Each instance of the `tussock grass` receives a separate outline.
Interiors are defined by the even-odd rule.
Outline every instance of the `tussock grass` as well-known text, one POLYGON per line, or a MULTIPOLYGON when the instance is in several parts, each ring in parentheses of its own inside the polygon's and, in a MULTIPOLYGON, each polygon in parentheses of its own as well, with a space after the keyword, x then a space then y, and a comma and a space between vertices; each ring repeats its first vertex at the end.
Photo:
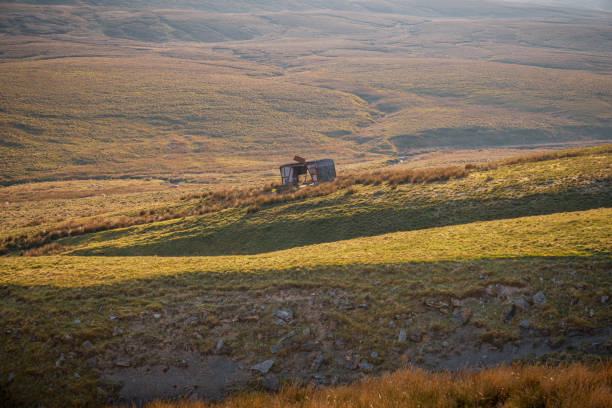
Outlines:
POLYGON ((516 340, 520 339, 520 336, 514 333, 502 330, 491 330, 480 334, 480 340, 484 343, 488 343, 495 346, 500 349, 503 349, 504 344, 510 341, 516 340))
POLYGON ((95 218, 86 222, 78 221, 69 221, 63 222, 51 228, 44 228, 31 234, 15 235, 9 235, 0 239, 0 254, 8 252, 10 250, 19 249, 23 250, 21 254, 29 256, 45 254, 45 251, 32 251, 32 249, 42 246, 49 246, 55 240, 60 238, 74 236, 119 228, 134 225, 145 224, 143 223, 172 219, 187 215, 185 212, 165 212, 158 215, 155 210, 150 210, 148 216, 131 217, 123 216, 108 219, 100 218, 95 218))
POLYGON ((35 256, 52 255, 61 253, 67 251, 71 249, 71 247, 59 244, 55 242, 50 243, 39 247, 33 248, 26 250, 22 251, 22 256, 35 256))
POLYGON ((270 184, 261 189, 254 188, 250 189, 229 189, 199 194, 195 193, 183 196, 183 200, 199 198, 209 198, 210 205, 207 212, 240 206, 252 202, 258 205, 264 205, 276 203, 293 201, 332 194, 339 190, 351 188, 349 194, 356 192, 352 187, 359 185, 379 185, 385 183, 392 185, 411 183, 424 183, 447 180, 464 176, 469 173, 464 166, 449 166, 426 169, 383 169, 340 176, 331 182, 322 183, 305 188, 291 187, 286 187, 276 184, 270 184))
POLYGON ((584 156, 588 154, 607 154, 612 153, 612 145, 605 145, 587 149, 582 148, 578 149, 571 149, 556 151, 544 152, 528 155, 514 157, 485 163, 473 164, 468 164, 465 166, 467 170, 477 169, 478 170, 488 170, 495 169, 501 166, 505 166, 551 160, 584 156))
POLYGON ((489 171, 505 166, 514 166, 527 163, 612 153, 612 144, 593 148, 576 149, 525 156, 482 164, 470 164, 462 166, 449 166, 420 169, 386 168, 344 175, 339 177, 333 181, 305 187, 287 187, 272 183, 261 187, 235 188, 184 194, 175 205, 169 204, 163 207, 139 210, 138 214, 116 216, 96 217, 86 220, 70 220, 59 223, 51 228, 47 227, 19 234, 8 234, 0 238, 0 254, 15 250, 21 250, 23 255, 37 255, 45 252, 28 250, 52 243, 57 239, 127 227, 213 213, 232 208, 246 207, 248 214, 253 214, 271 205, 307 200, 318 197, 328 196, 342 190, 348 196, 357 192, 356 185, 368 186, 389 185, 392 189, 403 184, 415 184, 439 182, 462 178, 473 172, 489 171))
POLYGON ((189 402, 156 402, 149 404, 146 408, 220 408, 243 407, 263 408, 288 407, 313 408, 384 407, 508 407, 525 408, 529 407, 556 408, 608 408, 612 403, 612 363, 603 363, 592 366, 575 364, 557 367, 537 366, 503 366, 474 372, 468 371, 456 373, 434 373, 412 368, 402 369, 378 378, 369 378, 350 386, 322 388, 289 385, 282 388, 278 394, 258 393, 247 393, 219 403, 189 402))
MULTIPOLYGON (((431 319, 432 311, 423 306, 423 298, 449 299, 468 292, 470 288, 482 288, 470 296, 487 299, 488 282, 511 282, 530 279, 530 294, 542 289, 560 315, 552 321, 546 317, 547 310, 536 310, 529 316, 533 326, 555 332, 561 329, 560 322, 573 316, 581 318, 594 327, 603 327, 610 322, 610 308, 598 300, 610 285, 609 263, 610 209, 494 221, 394 233, 247 256, 158 257, 140 256, 111 257, 83 256, 0 257, 0 289, 4 295, 0 317, 0 326, 12 330, 2 338, 5 353, 0 354, 0 375, 5 379, 12 371, 16 375, 9 392, 23 405, 34 405, 38 400, 54 402, 49 406, 68 406, 74 400, 91 401, 97 399, 98 373, 87 368, 85 361, 90 356, 79 347, 86 339, 92 342, 107 365, 129 343, 139 343, 144 335, 162 339, 172 333, 173 340, 198 350, 207 350, 219 340, 219 333, 213 329, 223 321, 232 321, 243 307, 245 311, 262 302, 265 295, 289 292, 301 297, 317 292, 318 310, 335 313, 326 316, 338 324, 335 331, 356 354, 367 355, 373 350, 392 350, 397 341, 397 329, 391 329, 386 322, 398 314, 414 312, 414 325, 424 331, 445 331, 450 314, 431 319), (368 309, 345 310, 334 305, 330 289, 338 290, 355 304, 367 303, 368 309), (203 310, 214 316, 207 323, 184 331, 183 322, 192 314, 199 315, 203 310), (63 363, 58 379, 57 357, 76 351, 76 357, 63 363), (579 303, 569 309, 571 298, 567 288, 578 290, 579 303), (160 312, 169 319, 158 325, 152 314, 160 312), (111 336, 116 325, 125 330, 124 336, 111 336), (583 309, 586 304, 595 310, 593 318, 583 309), (67 393, 56 392, 63 386, 70 387, 67 393), (563 280, 564 286, 557 286, 552 279, 563 280), (44 387, 49 381, 56 386, 52 389, 44 387), (73 324, 77 317, 82 324, 73 324), (65 340, 68 333, 74 340, 65 340), (111 314, 119 317, 109 321, 111 314)), ((231 341, 233 359, 251 364, 255 358, 268 355, 270 346, 283 334, 273 322, 270 308, 257 322, 237 321, 231 325, 231 331, 239 336, 231 341)), ((526 315, 521 311, 509 325, 503 323, 495 304, 482 310, 482 315, 473 317, 475 324, 488 330, 513 330, 526 315)), ((303 305, 291 306, 299 319, 299 327, 317 328, 328 319, 307 315, 303 305)), ((378 372, 399 368, 402 364, 399 354, 386 359, 378 372)), ((144 364, 154 361, 154 355, 144 351, 136 357, 144 364)), ((572 319, 571 327, 581 324, 579 319, 572 319)), ((443 339, 437 332, 432 338, 443 339)))
POLYGON ((329 195, 339 190, 352 187, 357 184, 366 185, 378 185, 384 183, 395 185, 407 183, 421 183, 446 180, 451 178, 464 176, 469 172, 463 167, 454 166, 447 167, 417 170, 408 169, 396 170, 380 170, 369 173, 362 173, 340 177, 332 182, 322 183, 305 188, 291 187, 284 187, 274 184, 270 184, 262 188, 226 189, 209 192, 188 194, 180 198, 184 201, 198 199, 203 200, 189 209, 168 207, 157 209, 141 210, 138 216, 122 216, 111 218, 94 218, 84 223, 80 221, 65 221, 50 229, 44 228, 33 233, 18 235, 10 235, 0 238, 0 254, 13 250, 24 250, 21 255, 38 255, 42 252, 29 250, 49 243, 60 238, 74 236, 125 227, 215 212, 225 209, 247 206, 247 213, 254 213, 260 210, 262 206, 329 195))
MULTIPOLYGON (((2 129, 9 139, 0 149, 5 165, 0 182, 7 185, 32 180, 62 180, 93 177, 168 177, 188 173, 233 173, 250 170, 268 171, 282 158, 300 151, 310 157, 324 154, 345 162, 356 162, 407 149, 447 146, 495 146, 600 139, 608 139, 610 80, 607 75, 575 70, 558 70, 464 59, 466 54, 445 59, 445 63, 410 53, 383 57, 353 47, 327 39, 291 45, 261 44, 256 51, 246 44, 234 44, 233 53, 185 45, 172 50, 144 49, 136 56, 121 47, 100 47, 54 42, 45 38, 45 43, 28 42, 7 47, 29 56, 34 54, 67 56, 70 47, 81 58, 53 58, 43 61, 7 58, 0 71, 5 83, 0 92, 2 129), (308 58, 295 58, 308 50, 337 56, 324 63, 308 58), (297 69, 284 69, 288 64, 297 69)), ((586 60, 573 54, 587 44, 580 42, 563 54, 572 59, 586 60)), ((542 52, 549 46, 532 48, 531 58, 548 59, 542 52)), ((601 70, 610 65, 607 57, 591 64, 601 70)), ((594 36, 577 34, 566 39, 572 42, 594 36)), ((454 53, 458 47, 444 48, 442 53, 454 53)), ((520 30, 520 39, 530 30, 520 30)), ((465 40, 473 41, 471 31, 465 40)))
MULTIPOLYGON (((26 285, 32 284, 66 286, 87 286, 122 281, 135 278, 144 279, 175 274, 177 269, 188 272, 201 271, 224 273, 232 272, 255 273, 266 270, 285 271, 294 268, 311 268, 350 265, 379 265, 410 262, 461 261, 488 259, 531 257, 561 257, 572 256, 588 258, 609 252, 611 208, 599 209, 511 219, 470 223, 445 227, 406 231, 305 246, 298 248, 251 255, 200 256, 188 257, 141 257, 138 264, 129 264, 129 274, 125 258, 112 256, 78 256, 25 259, 16 257, 0 257, 0 283, 26 285), (62 262, 56 263, 47 263, 53 259, 62 262), (81 273, 82 268, 89 270, 86 274, 81 273)), ((129 243, 120 240, 111 244, 121 247, 129 243)), ((507 279, 517 277, 503 276, 507 279)))

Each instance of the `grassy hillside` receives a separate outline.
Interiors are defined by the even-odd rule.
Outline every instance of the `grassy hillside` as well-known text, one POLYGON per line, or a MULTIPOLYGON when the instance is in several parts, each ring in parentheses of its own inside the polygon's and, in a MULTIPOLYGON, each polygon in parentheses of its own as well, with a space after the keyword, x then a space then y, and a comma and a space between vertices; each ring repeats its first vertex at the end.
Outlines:
POLYGON ((94 173, 98 176, 129 174, 148 176, 170 171, 193 172, 227 170, 244 170, 247 166, 260 167, 251 155, 256 152, 267 154, 258 160, 273 168, 269 158, 308 148, 321 154, 327 147, 341 154, 343 147, 337 148, 332 139, 318 133, 352 128, 352 124, 368 117, 361 101, 349 95, 323 89, 294 85, 281 80, 252 78, 236 72, 246 67, 223 67, 174 61, 162 58, 156 61, 97 59, 81 62, 77 60, 45 61, 18 67, 9 62, 1 65, 2 75, 8 86, 3 87, 3 123, 9 135, 2 147, 4 155, 2 174, 7 180, 32 172, 44 173, 48 177, 76 176, 94 173), (315 136, 320 145, 310 147, 315 136), (234 160, 226 154, 233 151, 237 153, 234 160), (302 134, 303 138, 296 140, 295 134, 302 134), (27 90, 22 87, 26 82, 30 84, 27 90))
POLYGON ((491 146, 609 138, 610 86, 608 76, 533 68, 507 68, 503 64, 463 63, 441 65, 435 60, 386 60, 384 64, 402 63, 401 69, 384 68, 379 62, 362 65, 353 59, 352 69, 336 63, 322 64, 306 73, 297 72, 279 77, 254 78, 240 72, 248 68, 254 75, 267 72, 239 64, 224 68, 160 57, 148 60, 95 58, 3 63, 0 70, 8 86, 2 87, 2 120, 5 131, 0 148, 5 158, 1 174, 5 183, 31 178, 60 178, 121 175, 146 176, 229 172, 272 169, 296 152, 307 152, 310 156, 331 156, 342 163, 376 157, 368 152, 389 153, 433 146, 491 146), (487 83, 491 70, 502 76, 487 83), (564 100, 554 100, 557 93, 565 93, 564 100))
POLYGON ((135 0, 0 1, 0 377, 0 406, 101 406, 177 399, 208 400, 234 396, 219 406, 369 406, 378 400, 382 406, 609 406, 612 399, 609 360, 612 348, 612 146, 608 144, 612 136, 612 13, 600 10, 582 10, 496 1, 398 0, 349 1, 273 0, 135 0), (278 166, 295 156, 335 159, 339 176, 334 182, 288 188, 277 186, 278 166), (535 155, 507 159, 522 149, 534 150, 535 155), (282 389, 277 395, 240 393, 282 389))
MULTIPOLYGON (((609 145, 595 148, 538 154, 514 160, 475 165, 415 169, 408 165, 340 176, 336 181, 306 188, 282 189, 274 185, 183 194, 177 202, 176 190, 172 193, 118 195, 108 200, 105 195, 79 200, 45 200, 46 196, 72 194, 70 184, 65 185, 65 191, 45 191, 44 184, 37 195, 32 194, 37 188, 29 186, 11 188, 14 197, 32 197, 21 203, 8 207, 7 215, 17 216, 17 220, 3 222, 2 226, 16 225, 0 234, 1 251, 27 250, 38 255, 64 250, 63 244, 73 245, 72 239, 57 239, 145 224, 152 237, 167 226, 159 221, 171 220, 170 230, 197 231, 193 234, 166 236, 169 252, 154 243, 149 249, 129 246, 128 252, 163 254, 212 254, 237 253, 275 249, 329 240, 350 238, 364 234, 381 233, 406 228, 452 224, 477 219, 484 219, 590 208, 605 204, 609 198, 605 192, 610 172, 600 164, 608 162, 609 145), (417 188, 397 190, 398 186, 462 179, 482 168, 502 177, 500 185, 491 185, 492 176, 482 179, 467 178, 468 182, 449 183, 450 191, 430 191, 426 194, 419 193, 417 188), (301 202, 310 198, 319 198, 305 204, 291 205, 270 212, 259 212, 272 204, 301 202), (547 175, 548 166, 532 164, 544 160, 557 160, 563 164, 552 166, 556 170, 547 175), (465 197, 464 188, 474 188, 475 180, 480 193, 467 200, 456 200, 465 197), (521 167, 507 175, 507 164, 527 164, 527 173, 521 167), (508 208, 505 201, 491 202, 502 197, 514 199, 515 207, 508 208), (551 174, 563 180, 554 186, 550 179, 551 174), (237 242, 234 238, 235 233, 248 239, 237 242), (360 222, 368 226, 367 230, 355 228, 360 222), (305 213, 309 206, 324 207, 305 213), (265 239, 261 239, 261 232, 266 232, 265 239), (533 179, 527 184, 529 172, 533 179), (361 185, 363 194, 357 194, 361 185), (61 205, 61 212, 54 208, 61 205), (318 233, 322 228, 327 234, 318 233), (579 170, 579 177, 573 175, 579 170)), ((165 183, 130 183, 141 189, 164 189, 165 183)), ((115 191, 93 183, 88 189, 80 192, 87 196, 99 191, 115 191)), ((130 234, 142 235, 142 226, 124 231, 130 234)), ((114 183, 120 191, 131 184, 114 183)), ((94 253, 106 253, 97 248, 94 253)), ((197 184, 187 189, 198 189, 197 184)))
MULTIPOLYGON (((485 17, 500 16, 538 16, 542 13, 550 13, 552 10, 540 7, 530 7, 524 4, 513 5, 497 1, 477 0, 469 0, 450 5, 442 0, 425 1, 421 0, 373 0, 366 2, 355 2, 348 0, 332 0, 323 4, 317 0, 287 0, 283 1, 263 0, 233 0, 229 1, 215 0, 176 0, 169 3, 158 0, 137 0, 133 1, 121 0, 10 0, 6 3, 83 5, 88 5, 112 7, 123 7, 139 9, 155 9, 166 8, 187 9, 227 12, 283 11, 288 10, 297 11, 324 8, 337 11, 360 11, 432 16, 451 16, 455 17, 472 16, 485 17)), ((587 11, 566 10, 552 9, 557 15, 567 16, 571 13, 589 15, 587 11)))
MULTIPOLYGON (((231 357, 248 365, 273 356, 268 349, 291 330, 273 325, 272 313, 279 307, 290 307, 298 318, 298 329, 310 328, 326 354, 325 347, 340 339, 343 349, 362 356, 377 352, 375 372, 398 367, 397 353, 407 353, 413 363, 436 366, 441 332, 447 340, 459 326, 453 318, 458 311, 472 310, 475 339, 502 348, 508 342, 520 342, 517 323, 529 318, 531 327, 562 339, 565 332, 610 325, 610 308, 598 301, 610 289, 609 254, 611 212, 607 209, 404 233, 246 257, 182 258, 130 257, 75 257, 1 258, 3 292, 3 379, 15 375, 10 391, 19 402, 39 398, 47 401, 94 400, 114 391, 96 391, 99 375, 112 373, 117 365, 140 366, 174 364, 181 352, 173 351, 175 343, 192 352, 213 353, 220 338, 231 347, 231 357), (517 312, 509 323, 502 320, 509 307, 496 292, 498 287, 530 296, 541 290, 549 299, 545 306, 517 312), (395 342, 404 319, 410 320, 410 333, 427 338, 430 351, 417 351, 421 339, 405 348, 395 342), (456 299, 461 306, 438 312, 425 306, 431 301, 449 305, 449 299, 456 299), (290 297, 286 300, 266 300, 266 296, 284 290, 290 297), (183 329, 183 321, 206 314, 205 320, 183 329), (123 347, 136 347, 124 364, 123 347), (62 354, 71 356, 56 369, 56 359, 62 354), (310 293, 314 293, 315 306, 307 306, 310 293), (69 391, 68 396, 54 392, 57 388, 69 391), (483 299, 487 308, 478 308, 483 299)), ((291 350, 309 342, 309 336, 300 336, 278 357, 278 367, 289 378, 309 380, 308 360, 295 368, 291 350)), ((359 373, 345 370, 331 360, 324 373, 340 371, 346 382, 359 373)))
MULTIPOLYGON (((506 220, 472 223, 456 226, 395 233, 323 244, 305 246, 295 249, 255 255, 180 258, 186 263, 180 268, 175 258, 142 257, 137 260, 138 271, 119 273, 124 263, 130 264, 129 258, 117 257, 57 257, 46 267, 48 259, 44 257, 23 258, 19 257, 2 257, 0 261, 4 267, 4 283, 52 285, 63 287, 85 286, 174 274, 176 270, 194 271, 203 268, 208 272, 234 272, 241 276, 259 271, 273 270, 279 273, 301 267, 320 268, 326 266, 390 264, 394 263, 444 261, 464 261, 494 258, 549 257, 589 257, 607 253, 610 235, 609 221, 612 209, 606 209, 561 213, 551 215, 519 218, 515 220, 506 220), (90 271, 81 276, 83 267, 90 271)), ((104 233, 97 236, 97 241, 105 238, 104 233)))
MULTIPOLYGON (((301 201, 264 206, 253 214, 245 207, 216 212, 209 215, 172 220, 74 238, 63 239, 57 242, 75 248, 72 254, 97 255, 215 255, 260 253, 323 242, 332 242, 356 237, 466 223, 478 220, 503 219, 532 215, 589 209, 608 206, 612 199, 610 192, 611 154, 600 148, 585 156, 504 166, 485 172, 477 172, 446 182, 428 184, 380 185, 355 185, 323 196, 301 201)), ((207 206, 207 199, 194 199, 183 202, 185 207, 207 206)))
POLYGON ((280 3, 252 2, 221 3, 197 2, 205 11, 183 10, 197 3, 175 2, 162 8, 133 9, 122 2, 72 2, 64 6, 2 3, 0 17, 0 155, 0 183, 97 177, 156 177, 207 180, 214 174, 230 175, 248 171, 269 172, 297 153, 310 157, 330 156, 343 165, 376 160, 424 148, 506 146, 610 139, 611 103, 609 14, 476 2, 453 7, 433 2, 336 3, 326 4, 299 2, 280 3), (241 13, 253 7, 260 10, 249 14, 226 12, 228 8, 241 6, 241 13))
MULTIPOLYGON (((275 359, 271 373, 283 383, 349 384, 362 377, 410 365, 431 369, 489 366, 518 358, 529 362, 603 359, 609 352, 611 268, 610 152, 604 147, 573 152, 519 159, 473 169, 461 177, 421 184, 403 183, 356 184, 290 202, 263 204, 258 211, 247 213, 247 205, 207 214, 61 239, 64 253, 56 256, 0 257, 0 288, 4 299, 0 312, 2 358, 0 372, 9 402, 19 404, 43 401, 48 405, 94 404, 138 397, 154 382, 159 396, 220 395, 233 389, 261 388, 262 375, 248 368, 264 360, 275 359), (230 378, 213 393, 205 384, 218 384, 213 378, 230 378)), ((176 203, 188 208, 213 197, 194 198, 191 193, 176 203)))

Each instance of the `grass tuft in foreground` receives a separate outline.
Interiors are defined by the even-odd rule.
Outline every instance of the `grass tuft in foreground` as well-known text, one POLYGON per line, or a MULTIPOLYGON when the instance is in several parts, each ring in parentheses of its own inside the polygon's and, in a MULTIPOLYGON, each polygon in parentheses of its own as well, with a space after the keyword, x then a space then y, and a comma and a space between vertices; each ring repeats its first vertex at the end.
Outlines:
POLYGON ((433 373, 418 369, 405 369, 377 378, 368 378, 351 386, 332 387, 321 389, 293 385, 282 388, 278 394, 254 393, 241 395, 216 404, 207 404, 202 402, 152 403, 147 408, 260 407, 314 407, 485 407, 579 407, 604 408, 612 405, 612 363, 604 363, 591 367, 577 364, 561 367, 531 366, 503 366, 475 372, 446 373, 433 373))

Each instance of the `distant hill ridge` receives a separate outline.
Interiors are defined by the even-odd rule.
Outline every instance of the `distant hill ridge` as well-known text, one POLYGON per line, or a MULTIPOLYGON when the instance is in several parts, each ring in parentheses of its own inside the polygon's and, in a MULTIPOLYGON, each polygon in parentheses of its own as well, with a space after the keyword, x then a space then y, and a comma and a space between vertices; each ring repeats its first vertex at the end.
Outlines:
MULTIPOLYGON (((322 1, 318 0, 192 0, 176 0, 172 1, 156 0, 19 0, 9 0, 5 3, 16 3, 46 5, 86 5, 106 7, 121 7, 139 9, 191 9, 227 13, 264 12, 322 10, 370 12, 435 17, 528 17, 530 12, 532 17, 540 16, 541 12, 550 13, 549 7, 567 7, 585 9, 595 9, 612 10, 612 4, 606 0, 594 0, 575 5, 574 2, 562 0, 544 0, 537 2, 504 1, 466 0, 449 2, 444 0, 433 0, 429 1, 419 0, 365 0, 361 1, 339 0, 322 1), (544 5, 548 9, 539 11, 544 5)), ((568 11, 557 11, 562 14, 568 14, 568 11)))
POLYGON ((26 181, 97 177, 170 177, 251 171, 269 172, 297 152, 310 157, 331 157, 341 165, 386 159, 417 149, 446 147, 465 148, 611 140, 612 48, 610 25, 612 13, 484 0, 449 1, 435 0, 329 0, 207 0, 29 0, 0 2, 0 76, 4 80, 0 95, 0 185, 26 181))
MULTIPOLYGON (((608 0, 584 0, 580 1, 570 0, 533 0, 528 3, 533 4, 558 7, 563 7, 581 9, 589 9, 608 10, 612 10, 612 1, 608 0)), ((527 0, 500 0, 510 3, 527 3, 527 0)))

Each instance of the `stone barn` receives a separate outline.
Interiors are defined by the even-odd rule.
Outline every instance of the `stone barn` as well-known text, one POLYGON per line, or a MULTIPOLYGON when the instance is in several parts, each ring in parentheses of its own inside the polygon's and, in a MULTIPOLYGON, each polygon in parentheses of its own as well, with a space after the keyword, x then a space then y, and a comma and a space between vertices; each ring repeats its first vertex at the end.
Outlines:
POLYGON ((324 159, 307 161, 299 156, 294 156, 294 163, 290 163, 280 166, 282 185, 296 185, 300 184, 300 176, 304 176, 304 182, 308 182, 308 176, 310 176, 311 182, 316 184, 317 183, 327 181, 332 181, 336 176, 335 165, 333 160, 329 159, 324 159))

